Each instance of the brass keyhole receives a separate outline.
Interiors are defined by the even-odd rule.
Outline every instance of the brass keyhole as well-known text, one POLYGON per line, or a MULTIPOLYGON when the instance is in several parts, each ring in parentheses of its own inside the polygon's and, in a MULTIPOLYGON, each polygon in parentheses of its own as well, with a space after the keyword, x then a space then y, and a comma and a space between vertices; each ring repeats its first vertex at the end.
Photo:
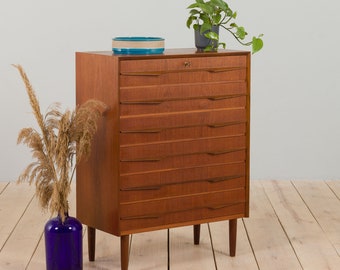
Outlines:
POLYGON ((184 61, 184 66, 187 67, 191 67, 191 62, 186 61, 185 63, 184 61))

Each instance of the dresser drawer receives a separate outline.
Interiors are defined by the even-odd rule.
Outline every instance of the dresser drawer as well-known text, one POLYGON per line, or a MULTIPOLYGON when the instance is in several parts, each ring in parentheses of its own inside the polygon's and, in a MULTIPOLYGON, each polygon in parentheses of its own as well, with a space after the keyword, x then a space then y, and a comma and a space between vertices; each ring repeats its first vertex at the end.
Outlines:
POLYGON ((149 186, 145 186, 126 188, 122 188, 120 194, 121 202, 126 203, 130 202, 148 200, 152 200, 170 197, 181 196, 209 192, 214 192, 223 190, 227 190, 241 188, 245 188, 245 172, 243 172, 243 175, 227 175, 225 176, 198 180, 190 182, 188 181, 183 183, 149 186))
POLYGON ((182 71, 178 72, 152 73, 153 74, 138 73, 140 74, 135 73, 125 74, 120 76, 120 87, 130 87, 150 85, 165 85, 170 83, 173 84, 181 84, 198 83, 217 82, 240 81, 246 81, 247 72, 246 68, 236 68, 228 68, 219 70, 215 72, 207 70, 190 71, 186 72, 182 71))
POLYGON ((208 109, 231 108, 236 108, 245 107, 247 101, 246 94, 233 94, 229 95, 215 97, 210 97, 197 99, 167 100, 161 100, 128 102, 122 103, 121 108, 121 115, 130 115, 162 113, 183 111, 208 109))
POLYGON ((132 61, 128 60, 124 60, 120 62, 120 73, 124 75, 133 73, 138 74, 144 73, 148 75, 164 73, 169 72, 203 70, 214 72, 219 71, 223 69, 232 68, 246 68, 247 62, 247 57, 244 55, 239 55, 237 56, 222 56, 214 57, 216 56, 194 57, 185 57, 161 59, 152 59, 132 61))
POLYGON ((213 99, 229 95, 242 94, 247 94, 247 82, 243 80, 243 81, 220 82, 208 83, 195 83, 183 85, 176 85, 169 84, 163 85, 127 87, 120 87, 120 104, 126 104, 144 102, 146 105, 155 101, 160 101, 196 99, 204 99, 208 98, 213 99))
POLYGON ((170 170, 175 169, 192 168, 205 165, 207 166, 209 165, 226 164, 234 162, 245 162, 247 154, 245 147, 241 149, 231 149, 228 151, 214 155, 206 153, 178 156, 172 156, 160 159, 153 159, 142 161, 126 161, 120 162, 120 170, 121 174, 132 173, 138 173, 150 171, 170 170))
POLYGON ((231 219, 235 219, 244 217, 247 207, 247 203, 236 203, 231 203, 220 208, 209 207, 197 209, 193 209, 181 212, 173 212, 165 213, 162 215, 155 215, 142 217, 124 218, 120 220, 120 229, 123 234, 127 234, 147 231, 160 229, 169 228, 194 224, 199 224, 216 221, 231 219))
POLYGON ((188 196, 170 198, 166 199, 132 203, 126 204, 122 203, 120 206, 121 214, 120 219, 120 223, 122 230, 128 230, 140 228, 143 223, 143 228, 157 226, 188 222, 196 220, 196 221, 218 217, 226 217, 234 215, 241 215, 245 210, 245 201, 246 201, 244 189, 235 189, 237 190, 222 191, 211 193, 207 193, 188 196))
POLYGON ((172 157, 177 157, 196 154, 203 154, 215 156, 225 153, 231 152, 235 150, 245 149, 246 145, 246 136, 231 136, 229 137, 225 137, 197 139, 178 141, 172 141, 157 143, 150 142, 145 144, 128 146, 120 146, 120 161, 127 161, 138 162, 143 161, 158 161, 172 157))
POLYGON ((179 183, 189 183, 203 181, 213 182, 217 179, 227 178, 226 181, 229 179, 239 178, 246 175, 246 165, 244 161, 239 162, 233 162, 229 164, 217 164, 213 165, 201 164, 197 167, 192 167, 186 168, 152 171, 147 171, 139 173, 129 173, 121 174, 120 190, 131 190, 140 188, 146 190, 150 187, 161 187, 169 185, 175 185, 179 183))
POLYGON ((232 108, 234 109, 224 108, 225 109, 204 110, 168 113, 152 114, 129 116, 120 116, 120 132, 124 133, 127 132, 146 132, 156 130, 172 128, 179 128, 199 126, 212 126, 223 125, 232 122, 243 122, 247 120, 247 111, 243 108, 232 108))
POLYGON ((127 145, 144 143, 151 142, 157 142, 173 140, 179 140, 195 138, 219 137, 223 136, 238 135, 245 135, 247 126, 246 121, 234 122, 236 121, 230 121, 232 122, 219 123, 202 126, 198 126, 177 128, 165 128, 150 130, 130 131, 120 132, 120 142, 122 146, 127 145))

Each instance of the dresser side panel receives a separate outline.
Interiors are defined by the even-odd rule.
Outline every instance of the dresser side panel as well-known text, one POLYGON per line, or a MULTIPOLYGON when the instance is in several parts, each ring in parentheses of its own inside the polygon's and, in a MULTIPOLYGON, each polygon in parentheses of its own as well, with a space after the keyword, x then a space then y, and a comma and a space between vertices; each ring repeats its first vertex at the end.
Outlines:
POLYGON ((84 103, 87 99, 96 99, 104 102, 109 108, 98 122, 98 130, 92 143, 92 151, 89 159, 80 163, 77 168, 77 217, 85 224, 98 229, 117 235, 119 235, 119 228, 117 220, 119 220, 119 149, 119 120, 118 88, 119 60, 117 57, 86 53, 76 53, 76 101, 77 105, 84 103))

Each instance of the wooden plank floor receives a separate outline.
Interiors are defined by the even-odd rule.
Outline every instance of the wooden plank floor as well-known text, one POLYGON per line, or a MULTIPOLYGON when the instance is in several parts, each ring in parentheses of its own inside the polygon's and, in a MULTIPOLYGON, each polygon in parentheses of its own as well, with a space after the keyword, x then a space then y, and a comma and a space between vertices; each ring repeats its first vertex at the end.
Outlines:
MULTIPOLYGON (((304 269, 309 270, 340 269, 340 181, 252 181, 251 186, 251 217, 238 221, 237 255, 233 258, 229 257, 228 244, 228 222, 210 223, 210 232, 207 224, 202 225, 201 234, 201 243, 198 247, 193 245, 192 227, 170 229, 170 269, 177 270, 188 270, 197 269, 201 270, 228 269, 238 270, 269 269, 284 269, 291 270, 304 269)), ((44 224, 50 217, 48 213, 42 213, 34 196, 34 189, 25 184, 18 185, 12 182, 6 183, 0 182, 0 270, 14 269, 18 270, 25 269, 36 270, 45 269, 43 233, 44 224)), ((129 270, 156 270, 167 269, 167 230, 137 234, 132 236, 129 270)), ((88 262, 86 231, 84 226, 84 269, 120 270, 120 263, 119 238, 98 231, 97 235, 96 256, 96 262, 88 262)), ((75 195, 73 192, 70 197, 71 211, 70 215, 74 215, 75 203, 75 195)))

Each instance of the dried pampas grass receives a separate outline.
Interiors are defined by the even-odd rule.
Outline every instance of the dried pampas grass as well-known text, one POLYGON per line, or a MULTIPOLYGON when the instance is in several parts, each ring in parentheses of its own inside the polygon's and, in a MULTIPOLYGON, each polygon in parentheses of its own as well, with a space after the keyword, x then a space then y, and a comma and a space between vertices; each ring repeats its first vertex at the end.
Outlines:
POLYGON ((67 110, 64 112, 60 112, 60 105, 56 103, 49 107, 47 113, 43 116, 40 109, 39 103, 32 86, 23 68, 19 65, 15 65, 19 72, 24 83, 35 118, 39 127, 39 132, 33 128, 24 128, 19 132, 17 143, 21 143, 27 145, 31 150, 34 161, 28 165, 18 178, 18 182, 28 181, 30 184, 35 183, 36 187, 36 194, 43 209, 48 209, 53 213, 58 213, 64 221, 69 208, 68 201, 68 196, 71 190, 70 186, 73 178, 76 166, 80 160, 89 156, 91 148, 92 139, 97 129, 97 121, 107 108, 104 103, 96 100, 90 100, 78 107, 73 111, 67 110))

